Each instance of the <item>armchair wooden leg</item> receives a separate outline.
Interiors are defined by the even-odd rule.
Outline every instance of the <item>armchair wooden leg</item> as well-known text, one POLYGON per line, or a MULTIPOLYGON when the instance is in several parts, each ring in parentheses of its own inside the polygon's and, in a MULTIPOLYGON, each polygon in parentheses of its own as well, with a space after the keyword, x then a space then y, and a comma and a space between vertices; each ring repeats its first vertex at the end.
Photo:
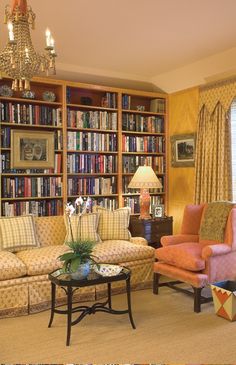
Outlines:
POLYGON ((201 312, 201 294, 202 288, 195 288, 194 286, 193 290, 194 288, 194 312, 198 313, 201 312))
POLYGON ((157 273, 154 272, 153 279, 153 294, 156 294, 157 295, 159 291, 159 281, 161 274, 157 273))

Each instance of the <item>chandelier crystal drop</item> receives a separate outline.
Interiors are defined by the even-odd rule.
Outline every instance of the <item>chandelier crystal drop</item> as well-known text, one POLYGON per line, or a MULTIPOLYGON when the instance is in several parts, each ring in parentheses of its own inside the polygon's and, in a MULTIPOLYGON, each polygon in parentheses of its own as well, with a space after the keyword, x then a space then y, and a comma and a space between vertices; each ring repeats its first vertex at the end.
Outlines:
POLYGON ((56 71, 55 61, 56 55, 54 44, 54 41, 48 28, 46 31, 46 43, 45 54, 42 55, 36 52, 32 43, 30 32, 30 26, 33 30, 35 26, 35 15, 30 6, 27 6, 27 0, 12 0, 12 6, 7 5, 5 11, 5 16, 4 23, 7 24, 8 30, 8 41, 6 46, 0 53, 0 70, 13 79, 12 88, 15 91, 24 89, 29 91, 30 87, 30 80, 41 72, 46 72, 47 76, 51 73, 55 75, 56 71))

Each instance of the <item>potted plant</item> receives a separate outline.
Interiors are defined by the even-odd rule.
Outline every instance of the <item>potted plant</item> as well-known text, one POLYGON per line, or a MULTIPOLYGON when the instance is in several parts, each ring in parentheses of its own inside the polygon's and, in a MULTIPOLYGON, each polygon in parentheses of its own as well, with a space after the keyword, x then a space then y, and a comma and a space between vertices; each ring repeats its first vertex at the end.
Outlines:
POLYGON ((77 240, 73 241, 66 243, 70 249, 70 251, 63 254, 59 256, 60 261, 64 261, 62 269, 64 272, 69 273, 73 279, 83 279, 87 277, 90 271, 91 262, 98 265, 94 259, 96 257, 92 253, 93 248, 96 242, 81 240, 77 240))

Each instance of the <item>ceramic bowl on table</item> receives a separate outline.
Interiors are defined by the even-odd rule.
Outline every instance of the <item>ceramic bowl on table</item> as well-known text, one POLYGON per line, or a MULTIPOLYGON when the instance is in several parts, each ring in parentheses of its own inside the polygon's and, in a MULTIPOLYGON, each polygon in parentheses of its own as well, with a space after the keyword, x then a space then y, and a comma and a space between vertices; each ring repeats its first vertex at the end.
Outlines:
POLYGON ((119 274, 122 270, 122 267, 117 265, 107 264, 99 264, 99 266, 94 265, 94 268, 93 268, 96 273, 103 276, 115 276, 119 274))

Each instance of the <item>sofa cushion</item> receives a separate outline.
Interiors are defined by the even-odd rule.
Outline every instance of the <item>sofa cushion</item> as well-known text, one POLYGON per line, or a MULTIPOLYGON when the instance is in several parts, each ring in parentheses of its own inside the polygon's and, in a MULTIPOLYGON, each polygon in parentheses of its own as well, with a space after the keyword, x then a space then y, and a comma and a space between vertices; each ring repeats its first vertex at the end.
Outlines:
POLYGON ((107 240, 95 246, 93 253, 98 259, 97 261, 105 263, 114 263, 114 264, 142 259, 150 258, 154 258, 154 249, 149 246, 137 245, 132 243, 128 241, 120 240, 107 240))
POLYGON ((32 214, 27 216, 11 217, 4 217, 0 218, 0 241, 1 249, 13 252, 17 252, 23 250, 27 248, 33 248, 38 247, 38 243, 37 238, 35 232, 35 227, 33 218, 32 214))
POLYGON ((84 214, 75 214, 70 217, 69 217, 65 214, 64 216, 66 228, 67 233, 65 238, 65 242, 69 242, 73 240, 87 240, 91 241, 100 242, 101 241, 100 237, 97 232, 98 226, 99 217, 99 213, 86 213, 84 214), (71 232, 69 224, 70 219, 73 238, 72 240, 71 232))
POLYGON ((52 246, 39 248, 32 250, 27 250, 19 252, 15 255, 25 264, 27 271, 27 275, 33 275, 31 276, 38 275, 47 274, 61 267, 62 267, 62 262, 57 257, 62 254, 67 251, 68 251, 68 247, 64 245, 59 246, 52 246))
POLYGON ((188 243, 177 244, 179 245, 167 246, 163 247, 156 250, 156 255, 157 259, 165 263, 181 268, 192 271, 199 271, 205 269, 205 261, 202 259, 201 254, 202 248, 200 244, 195 242, 186 242, 188 243))
POLYGON ((129 225, 130 213, 131 211, 129 207, 118 209, 113 211, 97 206, 96 211, 100 213, 98 228, 98 232, 100 237, 102 241, 109 240, 130 240, 131 235, 128 229, 129 225))
POLYGON ((27 271, 25 264, 14 254, 10 252, 4 251, 0 251, 0 280, 5 280, 18 278, 23 276, 26 275, 27 271))
POLYGON ((34 217, 36 232, 37 237, 40 245, 42 247, 56 245, 62 245, 64 242, 66 234, 66 229, 63 216, 51 216, 47 217, 34 217))

